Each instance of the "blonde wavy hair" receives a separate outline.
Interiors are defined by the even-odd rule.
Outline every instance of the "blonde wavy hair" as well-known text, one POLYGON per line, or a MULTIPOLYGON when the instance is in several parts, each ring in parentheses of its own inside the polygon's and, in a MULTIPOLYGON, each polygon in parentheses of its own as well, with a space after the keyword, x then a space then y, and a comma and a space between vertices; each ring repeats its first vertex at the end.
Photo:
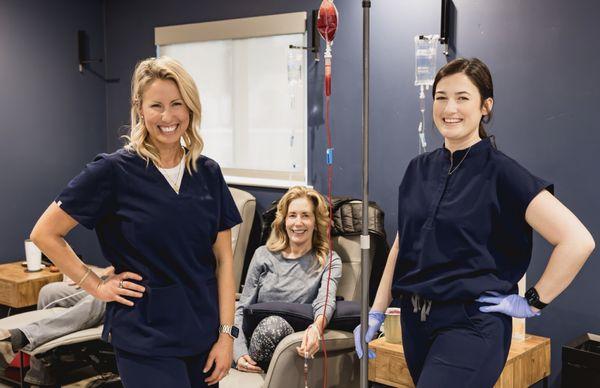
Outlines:
POLYGON ((286 229, 285 221, 287 216, 289 206, 292 201, 301 198, 307 198, 313 205, 313 212, 315 219, 315 226, 312 238, 312 248, 322 267, 329 256, 329 246, 327 238, 327 228, 330 221, 328 208, 325 200, 322 195, 313 189, 302 186, 294 186, 287 191, 278 203, 275 219, 271 225, 271 232, 266 244, 267 249, 273 252, 279 252, 284 250, 289 247, 289 238, 286 229))
POLYGON ((180 63, 169 57, 164 56, 157 58, 148 58, 138 63, 134 71, 131 84, 131 123, 129 136, 123 136, 126 140, 125 149, 136 153, 148 163, 152 161, 157 165, 161 164, 159 150, 151 143, 148 130, 145 126, 141 113, 142 97, 147 88, 156 80, 172 80, 178 88, 184 102, 190 112, 190 124, 182 136, 183 142, 188 151, 185 156, 186 167, 189 173, 197 170, 197 160, 203 149, 204 143, 198 131, 201 118, 201 105, 198 90, 194 81, 190 74, 184 69, 180 63))

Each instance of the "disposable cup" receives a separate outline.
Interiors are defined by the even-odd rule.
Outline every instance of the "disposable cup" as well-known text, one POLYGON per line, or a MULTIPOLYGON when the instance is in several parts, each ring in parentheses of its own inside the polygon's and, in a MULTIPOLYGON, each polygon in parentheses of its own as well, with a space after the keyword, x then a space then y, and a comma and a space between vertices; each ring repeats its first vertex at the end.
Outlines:
POLYGON ((31 240, 27 239, 25 242, 25 250, 27 266, 27 270, 31 272, 35 272, 41 270, 41 261, 42 255, 41 251, 31 240))

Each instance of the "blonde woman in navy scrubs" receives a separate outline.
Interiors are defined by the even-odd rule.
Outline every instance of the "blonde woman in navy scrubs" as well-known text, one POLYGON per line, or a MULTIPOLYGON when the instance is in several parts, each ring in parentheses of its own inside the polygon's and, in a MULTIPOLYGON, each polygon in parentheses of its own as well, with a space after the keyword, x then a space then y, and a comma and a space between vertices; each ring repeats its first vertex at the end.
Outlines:
POLYGON ((242 221, 217 163, 201 154, 203 143, 197 131, 200 121, 200 100, 194 81, 177 61, 163 57, 144 60, 137 65, 132 80, 131 109, 131 132, 126 146, 114 153, 98 155, 80 174, 73 179, 40 218, 31 234, 32 239, 64 273, 95 297, 108 302, 102 338, 113 344, 121 379, 126 387, 203 387, 216 384, 228 373, 232 360, 234 308, 235 301, 230 228, 242 221), (78 258, 63 237, 78 223, 89 229, 95 229, 105 258, 114 266, 116 275, 103 282, 78 258))
MULTIPOLYGON (((493 387, 501 373, 508 355, 512 332, 511 317, 529 318, 540 315, 540 311, 568 286, 594 249, 594 240, 583 224, 552 195, 553 185, 529 173, 526 169, 497 149, 483 127, 491 115, 493 103, 493 83, 488 67, 478 59, 457 59, 440 68, 433 86, 435 124, 444 138, 444 147, 417 157, 410 162, 399 189, 398 230, 369 318, 367 342, 371 340, 380 327, 384 317, 383 313, 393 299, 400 299, 404 351, 410 373, 417 387, 493 387), (525 273, 531 258, 533 228, 555 247, 542 278, 522 297, 518 295, 517 283, 525 273)), ((363 356, 356 329, 357 353, 363 356)))

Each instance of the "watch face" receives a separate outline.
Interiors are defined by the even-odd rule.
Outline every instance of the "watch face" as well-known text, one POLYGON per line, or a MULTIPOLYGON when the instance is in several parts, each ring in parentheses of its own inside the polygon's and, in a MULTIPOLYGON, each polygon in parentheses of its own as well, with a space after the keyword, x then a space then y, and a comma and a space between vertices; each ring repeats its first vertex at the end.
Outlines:
POLYGON ((530 304, 536 300, 537 299, 534 291, 532 290, 534 289, 530 289, 526 292, 525 297, 529 303, 530 304))
POLYGON ((547 304, 540 301, 539 296, 536 289, 532 287, 525 294, 525 298, 530 306, 537 307, 535 308, 541 309, 548 305, 547 304))
POLYGON ((232 326, 231 329, 231 335, 235 338, 237 338, 239 334, 239 330, 236 326, 232 326))

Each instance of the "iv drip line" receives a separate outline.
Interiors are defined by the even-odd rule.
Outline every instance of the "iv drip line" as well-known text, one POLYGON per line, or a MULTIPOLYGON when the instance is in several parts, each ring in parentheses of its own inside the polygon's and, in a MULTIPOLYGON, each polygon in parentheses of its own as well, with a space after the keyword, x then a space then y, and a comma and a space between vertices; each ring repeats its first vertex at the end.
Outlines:
MULTIPOLYGON (((300 84, 302 80, 302 76, 304 59, 305 54, 301 51, 294 50, 290 45, 287 57, 288 87, 290 102, 290 110, 293 111, 297 110, 296 95, 300 84)), ((292 182, 293 175, 297 169, 297 162, 294 151, 296 128, 292 126, 289 133, 289 152, 290 158, 288 170, 288 180, 292 182)), ((297 112, 292 113, 297 115, 297 112)))
POLYGON ((425 118, 426 103, 424 90, 432 86, 434 81, 436 68, 437 46, 440 35, 419 35, 414 37, 415 49, 415 86, 419 86, 419 101, 420 121, 417 129, 418 133, 418 155, 427 151, 427 144, 425 136, 426 123, 425 118))
POLYGON ((418 147, 418 155, 426 151, 427 144, 425 137, 425 104, 426 104, 425 100, 424 85, 420 85, 420 91, 419 95, 421 119, 418 128, 418 134, 419 138, 418 147))
POLYGON ((82 290, 74 294, 63 297, 52 302, 42 308, 42 310, 44 310, 57 303, 64 300, 74 297, 78 295, 87 292, 84 290, 82 290))
MULTIPOLYGON (((327 171, 327 178, 329 214, 330 221, 327 228, 327 238, 329 247, 328 264, 329 266, 327 279, 326 294, 323 316, 326 316, 326 311, 329 294, 329 289, 331 278, 331 265, 333 258, 333 247, 331 231, 331 226, 333 222, 332 190, 333 170, 333 149, 331 133, 330 118, 331 75, 331 61, 332 57, 331 48, 338 24, 338 13, 333 0, 323 0, 319 9, 317 23, 317 28, 321 36, 326 42, 326 49, 324 54, 325 62, 325 85, 324 83, 326 105, 325 114, 325 123, 327 138, 327 149, 326 153, 327 171)), ((320 338, 323 351, 323 388, 327 387, 327 354, 325 337, 322 331, 320 338)), ((308 365, 307 354, 305 354, 304 374, 305 384, 305 388, 308 388, 308 365)))

